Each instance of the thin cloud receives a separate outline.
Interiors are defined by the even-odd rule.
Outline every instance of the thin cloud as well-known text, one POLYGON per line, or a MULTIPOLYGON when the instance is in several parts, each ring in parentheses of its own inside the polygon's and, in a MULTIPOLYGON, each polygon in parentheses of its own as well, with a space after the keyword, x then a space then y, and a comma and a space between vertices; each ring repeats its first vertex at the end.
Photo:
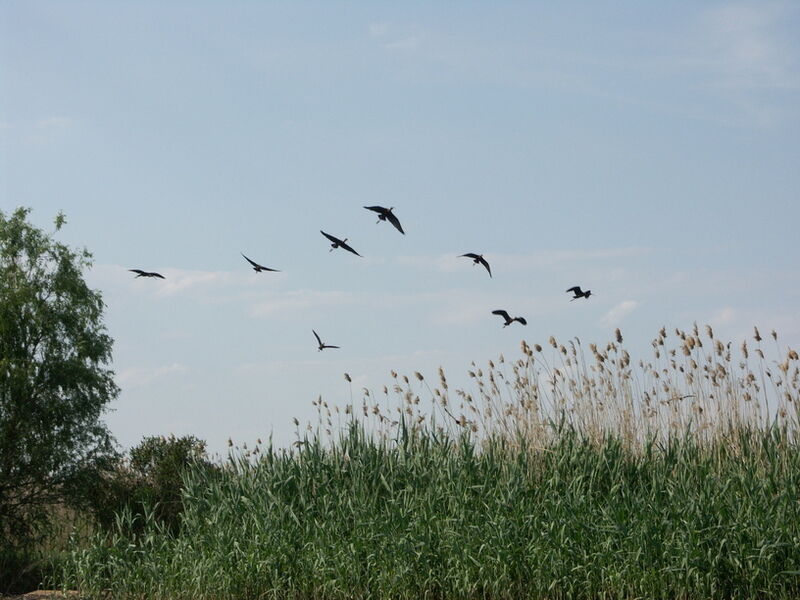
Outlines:
POLYGON ((52 117, 43 118, 37 121, 35 125, 36 129, 42 130, 49 129, 62 129, 70 126, 74 124, 74 119, 62 116, 50 116, 52 117))
POLYGON ((175 363, 165 366, 150 368, 129 368, 121 370, 116 376, 116 381, 119 386, 123 388, 133 388, 146 386, 158 380, 177 374, 188 373, 190 370, 188 366, 178 363, 175 363))
POLYGON ((639 306, 638 302, 631 300, 626 300, 616 305, 603 316, 600 321, 602 325, 609 327, 619 326, 622 320, 639 306))
POLYGON ((376 22, 368 25, 367 32, 369 37, 377 41, 380 41, 383 48, 387 50, 409 51, 417 49, 421 41, 421 36, 417 33, 404 33, 393 32, 393 28, 387 22, 376 22))
POLYGON ((334 306, 342 306, 356 304, 364 300, 351 292, 333 291, 297 290, 293 291, 272 293, 266 298, 252 305, 250 309, 251 316, 260 317, 267 317, 288 312, 293 312, 319 308, 326 308, 334 306))
POLYGON ((150 293, 157 297, 171 297, 191 293, 202 292, 222 296, 222 292, 246 288, 251 289, 255 286, 271 285, 286 279, 286 273, 258 274, 244 270, 238 271, 217 271, 189 270, 173 268, 156 268, 152 269, 162 274, 166 279, 149 279, 137 278, 129 271, 129 267, 118 265, 97 265, 89 273, 88 280, 94 285, 117 287, 122 287, 128 290, 150 293))
POLYGON ((709 65, 717 71, 717 84, 737 88, 784 88, 797 89, 798 81, 792 49, 782 37, 779 27, 787 11, 783 6, 774 4, 732 4, 707 11, 704 19, 707 35, 705 39, 709 65))
MULTIPOLYGON (((507 272, 526 271, 547 268, 556 268, 568 263, 588 261, 602 261, 625 258, 633 258, 646 255, 652 251, 649 247, 633 247, 611 248, 591 250, 560 250, 542 251, 530 254, 513 254, 485 253, 485 258, 490 264, 494 272, 507 272)), ((465 272, 474 266, 471 261, 456 254, 432 256, 417 255, 413 256, 401 256, 395 259, 398 264, 404 266, 429 269, 433 268, 443 272, 465 272)))
POLYGON ((741 120, 763 126, 769 126, 797 116, 795 94, 800 88, 800 53, 790 23, 796 21, 796 11, 783 4, 769 3, 752 4, 735 3, 703 11, 689 40, 688 54, 683 66, 694 71, 703 79, 699 87, 718 96, 736 110, 741 120))
POLYGON ((374 38, 379 38, 384 37, 388 33, 389 27, 388 23, 382 22, 378 22, 369 24, 368 29, 368 33, 369 37, 374 38))
POLYGON ((731 323, 737 318, 737 311, 731 307, 724 307, 724 308, 717 309, 709 320, 709 324, 716 326, 726 325, 731 323))
POLYGON ((15 123, 14 131, 20 135, 19 139, 21 143, 31 146, 45 146, 54 142, 74 128, 77 122, 75 119, 65 116, 53 115, 55 116, 42 117, 35 121, 27 121, 23 123, 15 123))
POLYGON ((270 285, 282 281, 287 277, 285 273, 270 273, 265 275, 242 271, 215 271, 187 270, 168 268, 161 272, 166 278, 162 283, 157 292, 157 296, 171 296, 197 290, 218 290, 223 288, 242 287, 250 287, 256 285, 270 285))
MULTIPOLYGON (((265 370, 284 371, 291 369, 302 370, 334 367, 350 374, 355 387, 356 379, 365 376, 362 372, 356 373, 353 369, 352 359, 346 358, 339 358, 335 353, 313 359, 291 360, 278 360, 263 362, 249 362, 243 363, 233 368, 234 374, 261 375, 265 370)), ((384 366, 387 372, 391 369, 413 368, 418 369, 420 364, 426 361, 441 361, 448 357, 450 353, 437 349, 425 349, 401 354, 389 354, 367 358, 359 360, 359 368, 365 370, 384 366)))
POLYGON ((172 296, 191 289, 199 287, 218 287, 230 283, 233 277, 230 272, 216 271, 187 271, 175 269, 164 269, 163 275, 167 278, 163 281, 160 281, 156 294, 159 296, 172 296))
POLYGON ((408 51, 415 50, 419 47, 421 39, 418 35, 412 33, 412 35, 384 44, 384 48, 391 50, 401 50, 408 51))

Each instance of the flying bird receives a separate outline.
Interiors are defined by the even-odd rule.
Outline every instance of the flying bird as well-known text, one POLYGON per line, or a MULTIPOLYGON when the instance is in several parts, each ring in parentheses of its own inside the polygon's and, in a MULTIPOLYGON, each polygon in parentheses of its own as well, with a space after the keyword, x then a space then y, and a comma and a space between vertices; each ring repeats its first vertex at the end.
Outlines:
POLYGON ((350 252, 358 256, 362 256, 350 246, 346 243, 348 238, 341 240, 335 237, 320 230, 321 233, 332 242, 330 252, 337 248, 341 248, 350 252))
POLYGON ((378 224, 381 221, 389 221, 401 234, 405 233, 398 219, 393 213, 394 207, 387 208, 379 206, 364 206, 365 209, 378 213, 379 217, 378 224))
POLYGON ((527 325, 526 319, 522 317, 516 317, 512 318, 507 311, 503 310, 493 310, 492 314, 498 315, 504 318, 505 322, 503 327, 506 327, 515 321, 517 321, 523 325, 527 325))
POLYGON ((318 334, 313 330, 312 331, 312 332, 316 338, 318 343, 318 351, 321 351, 327 348, 332 348, 337 349, 341 347, 334 345, 324 344, 321 340, 318 334))
POLYGON ((574 286, 565 291, 568 293, 573 293, 574 295, 571 301, 573 301, 582 297, 588 299, 592 294, 591 290, 586 290, 585 292, 581 290, 580 286, 574 286))
POLYGON ((477 265, 480 264, 484 266, 491 277, 491 270, 490 266, 486 260, 484 259, 482 254, 469 253, 462 255, 459 257, 465 257, 473 259, 473 265, 477 265))
POLYGON ((129 269, 130 273, 131 272, 137 273, 136 278, 140 277, 157 278, 165 279, 164 276, 156 272, 148 272, 138 269, 129 269))
POLYGON ((254 271, 259 272, 263 271, 276 272, 280 272, 279 270, 265 267, 255 262, 246 256, 242 253, 241 253, 244 258, 252 265, 254 271))

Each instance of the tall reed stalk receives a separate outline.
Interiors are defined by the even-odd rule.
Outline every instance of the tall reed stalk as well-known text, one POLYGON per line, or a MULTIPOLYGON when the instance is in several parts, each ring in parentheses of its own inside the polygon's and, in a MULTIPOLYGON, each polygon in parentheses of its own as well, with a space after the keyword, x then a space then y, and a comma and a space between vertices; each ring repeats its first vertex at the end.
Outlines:
POLYGON ((394 383, 376 398, 366 389, 359 406, 338 409, 343 425, 335 427, 337 409, 319 400, 319 433, 298 430, 298 444, 285 449, 266 446, 232 453, 221 472, 194 469, 185 476, 183 523, 174 535, 147 514, 143 528, 130 527, 131 514, 121 514, 115 533, 96 537, 90 547, 74 547, 61 582, 94 597, 166 599, 311 598, 794 598, 800 596, 800 460, 797 441, 798 353, 777 347, 777 360, 766 359, 758 331, 754 347, 733 348, 696 329, 676 334, 677 348, 670 350, 665 330, 653 342, 654 360, 633 363, 619 335, 604 348, 550 340, 550 350, 523 342, 521 358, 471 368, 474 389, 450 392, 443 371, 432 389, 420 372, 410 377, 393 374, 394 383))

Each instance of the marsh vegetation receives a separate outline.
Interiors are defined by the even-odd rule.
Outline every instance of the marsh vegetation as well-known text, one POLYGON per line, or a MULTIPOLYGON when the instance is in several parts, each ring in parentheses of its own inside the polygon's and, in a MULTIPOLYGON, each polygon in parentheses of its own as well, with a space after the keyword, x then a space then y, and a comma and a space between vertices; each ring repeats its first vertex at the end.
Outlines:
POLYGON ((431 384, 422 373, 392 374, 393 383, 380 390, 363 389, 359 399, 338 408, 318 399, 319 421, 297 428, 297 441, 290 449, 261 445, 233 448, 227 462, 214 470, 200 463, 183 471, 180 520, 177 529, 159 520, 157 507, 121 511, 112 527, 73 547, 64 563, 60 584, 97 597, 132 598, 342 598, 365 597, 430 598, 793 598, 800 593, 800 463, 797 404, 800 375, 797 351, 781 346, 776 333, 734 345, 717 340, 712 329, 658 333, 650 361, 636 360, 624 349, 621 333, 604 347, 551 339, 543 346, 522 342, 520 357, 471 366, 471 388, 452 391, 442 370, 431 384))

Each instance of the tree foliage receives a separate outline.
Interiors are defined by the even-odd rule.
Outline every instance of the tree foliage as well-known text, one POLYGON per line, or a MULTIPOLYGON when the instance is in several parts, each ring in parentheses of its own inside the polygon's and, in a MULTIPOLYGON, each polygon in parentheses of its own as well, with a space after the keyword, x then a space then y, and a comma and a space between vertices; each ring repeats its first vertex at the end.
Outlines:
MULTIPOLYGON (((111 359, 112 341, 102 322, 104 305, 99 291, 89 288, 83 278, 83 271, 91 266, 91 255, 85 249, 75 250, 55 240, 53 235, 35 227, 28 221, 29 209, 19 208, 9 215, 0 212, 0 545, 31 539, 47 514, 46 509, 56 503, 79 505, 91 490, 99 469, 103 470, 116 456, 112 439, 101 417, 108 405, 119 394, 111 371, 107 366, 111 359)), ((55 230, 59 231, 66 221, 60 213, 55 221, 55 230)))
POLYGON ((128 459, 121 461, 115 470, 104 482, 106 493, 98 496, 99 503, 93 510, 100 526, 110 528, 117 524, 116 516, 126 509, 135 517, 134 524, 143 527, 145 513, 151 512, 153 518, 175 533, 179 531, 183 508, 184 475, 187 469, 194 468, 209 472, 217 472, 219 468, 208 459, 205 442, 193 436, 171 437, 151 436, 145 437, 140 444, 130 450, 128 459))

